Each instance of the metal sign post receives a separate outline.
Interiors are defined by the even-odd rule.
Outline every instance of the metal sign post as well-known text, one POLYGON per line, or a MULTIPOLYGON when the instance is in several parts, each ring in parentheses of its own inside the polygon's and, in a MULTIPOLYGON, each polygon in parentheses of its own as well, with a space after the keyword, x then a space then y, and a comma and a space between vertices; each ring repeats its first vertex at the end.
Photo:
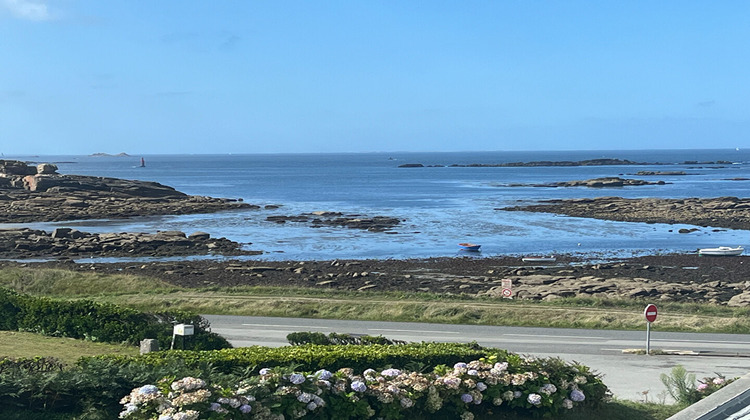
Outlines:
POLYGON ((658 311, 656 305, 650 304, 646 306, 644 311, 644 315, 647 321, 646 349, 647 355, 650 355, 650 327, 651 323, 655 321, 657 316, 658 311))

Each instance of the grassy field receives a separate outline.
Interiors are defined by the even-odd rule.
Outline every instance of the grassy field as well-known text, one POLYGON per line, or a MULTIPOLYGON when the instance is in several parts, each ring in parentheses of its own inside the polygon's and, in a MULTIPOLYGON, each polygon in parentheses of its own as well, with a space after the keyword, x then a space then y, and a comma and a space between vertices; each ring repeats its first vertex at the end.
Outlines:
POLYGON ((0 357, 23 358, 36 357, 34 356, 54 357, 69 365, 74 364, 81 356, 90 356, 106 354, 138 355, 139 347, 94 342, 58 337, 50 337, 26 332, 0 331, 0 357))
MULTIPOLYGON (((176 308, 207 314, 270 316, 447 323, 575 328, 640 330, 644 328, 643 309, 648 302, 635 300, 614 300, 569 298, 546 303, 504 299, 477 298, 471 296, 392 292, 359 292, 322 289, 251 287, 181 289, 155 279, 130 275, 110 275, 59 270, 18 268, 0 270, 0 286, 34 295, 70 299, 83 298, 131 306, 144 310, 176 308)), ((653 328, 664 331, 750 333, 750 309, 714 305, 666 302, 659 302, 659 317, 653 328)))

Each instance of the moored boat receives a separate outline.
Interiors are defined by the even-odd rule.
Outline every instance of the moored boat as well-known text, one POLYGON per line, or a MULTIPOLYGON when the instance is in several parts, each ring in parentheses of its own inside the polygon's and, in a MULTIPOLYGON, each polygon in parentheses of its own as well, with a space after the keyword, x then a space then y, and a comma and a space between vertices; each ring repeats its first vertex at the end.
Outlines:
POLYGON ((744 248, 741 246, 733 247, 721 246, 717 248, 704 248, 698 250, 698 254, 702 256, 738 256, 744 252, 744 248))
POLYGON ((477 244, 469 243, 459 243, 458 245, 462 250, 469 251, 480 251, 480 249, 481 245, 477 244))

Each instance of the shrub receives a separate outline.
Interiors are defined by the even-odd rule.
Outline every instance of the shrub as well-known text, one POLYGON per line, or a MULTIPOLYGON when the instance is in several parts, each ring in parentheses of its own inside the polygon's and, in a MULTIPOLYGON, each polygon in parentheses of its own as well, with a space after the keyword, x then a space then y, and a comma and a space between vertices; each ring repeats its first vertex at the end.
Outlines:
POLYGON ((195 324, 195 334, 191 339, 191 347, 198 350, 211 350, 231 347, 227 340, 217 334, 208 332, 209 322, 198 315, 182 311, 173 311, 153 314, 145 313, 111 304, 94 302, 89 300, 61 301, 24 295, 0 287, 0 329, 29 331, 52 336, 59 336, 96 341, 135 344, 146 338, 154 338, 158 340, 161 348, 169 348, 172 336, 172 324, 177 323, 195 324))
POLYGON ((0 288, 0 330, 18 330, 17 318, 23 304, 21 301, 25 298, 17 292, 7 289, 0 288))
POLYGON ((406 344, 406 341, 388 339, 382 336, 374 336, 366 335, 356 336, 349 334, 331 333, 327 336, 319 332, 294 332, 287 335, 287 341, 292 345, 316 344, 323 345, 378 344, 388 345, 401 344, 406 344))
POLYGON ((549 417, 578 406, 592 406, 602 402, 607 395, 606 388, 596 375, 581 373, 580 365, 557 365, 554 373, 529 369, 539 361, 516 366, 491 358, 456 364, 452 367, 438 365, 433 372, 426 374, 391 368, 380 371, 369 369, 359 373, 347 367, 334 372, 323 369, 311 373, 282 368, 263 368, 257 375, 225 388, 195 377, 186 377, 176 381, 159 381, 157 385, 147 384, 134 389, 124 398, 120 418, 142 419, 151 418, 200 418, 223 419, 258 418, 300 418, 349 419, 353 418, 420 419, 439 417, 473 419, 475 414, 499 414, 511 412, 549 417))
POLYGON ((14 370, 28 372, 41 372, 62 371, 65 365, 55 357, 44 357, 22 358, 17 359, 6 357, 2 357, 0 360, 0 374, 6 373, 14 370))
POLYGON ((681 365, 674 366, 669 375, 661 373, 660 378, 670 396, 679 404, 684 406, 691 405, 697 402, 727 385, 736 379, 727 379, 722 375, 718 374, 714 377, 706 377, 696 383, 696 378, 695 374, 688 374, 687 370, 681 365))
POLYGON ((373 366, 404 366, 409 363, 418 362, 430 368, 443 364, 453 364, 459 361, 495 354, 499 357, 515 357, 503 350, 482 348, 474 343, 467 344, 447 343, 411 343, 403 345, 328 345, 324 346, 311 344, 299 346, 271 348, 258 346, 212 351, 189 351, 178 350, 150 353, 132 357, 116 355, 92 356, 102 360, 109 360, 126 365, 134 364, 139 365, 159 366, 172 360, 180 360, 190 366, 208 363, 221 372, 228 373, 245 369, 249 366, 287 366, 293 364, 305 370, 352 368, 356 370, 363 370, 373 366))

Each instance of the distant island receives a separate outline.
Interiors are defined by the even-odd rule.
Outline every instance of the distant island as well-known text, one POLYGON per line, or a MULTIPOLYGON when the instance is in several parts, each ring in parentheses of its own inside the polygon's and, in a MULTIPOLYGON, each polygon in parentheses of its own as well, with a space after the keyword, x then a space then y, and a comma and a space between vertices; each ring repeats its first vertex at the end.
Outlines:
POLYGON ((124 152, 122 152, 115 155, 110 154, 106 153, 94 153, 89 156, 93 157, 131 157, 130 155, 124 152))
MULTIPOLYGON (((514 162, 491 164, 482 163, 462 164, 453 164, 447 166, 451 167, 562 167, 585 166, 615 166, 656 165, 674 165, 674 163, 648 162, 636 162, 624 159, 600 158, 602 159, 595 159, 576 161, 543 161, 521 162, 514 162)), ((446 165, 426 165, 419 163, 408 163, 397 166, 401 168, 436 167, 443 167, 446 165)), ((720 164, 725 165, 733 163, 729 161, 701 162, 692 161, 686 161, 682 163, 692 165, 696 164, 713 165, 720 164)))

